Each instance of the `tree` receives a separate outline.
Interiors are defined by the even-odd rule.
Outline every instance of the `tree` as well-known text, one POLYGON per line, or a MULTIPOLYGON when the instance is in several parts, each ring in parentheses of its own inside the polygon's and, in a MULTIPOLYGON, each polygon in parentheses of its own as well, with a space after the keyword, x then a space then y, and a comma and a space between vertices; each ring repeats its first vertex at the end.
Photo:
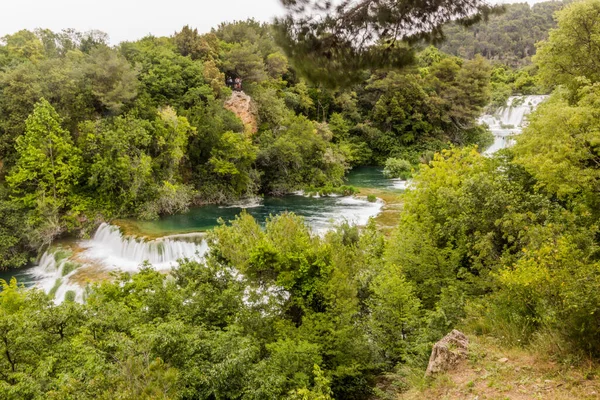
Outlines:
POLYGON ((116 52, 116 51, 104 46, 98 46, 91 50, 88 61, 84 65, 84 74, 90 81, 93 94, 100 105, 101 111, 106 110, 113 113, 119 113, 123 106, 136 97, 139 83, 137 77, 138 73, 125 58, 116 52))
POLYGON ((529 117, 530 124, 518 138, 515 148, 515 162, 521 165, 536 178, 538 187, 561 198, 578 197, 582 194, 594 195, 600 188, 600 144, 597 139, 600 128, 600 105, 597 100, 600 95, 600 87, 595 85, 581 90, 580 94, 585 94, 577 104, 570 104, 568 95, 560 91, 554 94, 529 117))
POLYGON ((170 107, 166 107, 158 111, 157 118, 154 123, 153 144, 153 154, 159 175, 163 180, 172 181, 176 176, 183 159, 186 153, 190 136, 195 135, 195 130, 189 123, 185 117, 178 116, 174 109, 170 107))
POLYGON ((17 268, 26 265, 28 261, 26 230, 22 221, 26 218, 23 208, 9 199, 7 191, 4 185, 0 185, 0 213, 3 217, 0 221, 0 258, 2 261, 0 264, 0 269, 5 268, 17 268))
POLYGON ((225 53, 224 58, 223 66, 228 73, 238 76, 245 81, 252 82, 263 82, 267 77, 264 61, 256 45, 248 42, 243 43, 237 43, 233 44, 230 50, 225 53))
POLYGON ((86 188, 96 195, 99 205, 107 211, 117 209, 122 213, 129 214, 150 197, 151 187, 154 181, 152 172, 152 157, 148 154, 152 139, 151 133, 152 127, 151 122, 134 118, 130 115, 116 117, 112 120, 90 121, 82 122, 79 126, 80 135, 79 140, 79 146, 82 150, 85 162, 85 178, 86 188))
POLYGON ((401 269, 395 266, 389 266, 373 280, 372 286, 373 294, 368 302, 371 312, 369 327, 372 337, 379 348, 385 360, 394 364, 406 359, 411 349, 411 341, 414 341, 418 333, 420 310, 420 302, 416 297, 411 283, 406 281, 401 269))
POLYGON ((285 129, 278 131, 267 131, 261 134, 260 138, 261 146, 257 159, 257 166, 263 173, 263 189, 271 193, 281 194, 307 186, 320 187, 341 185, 348 166, 344 155, 339 149, 318 133, 317 125, 304 117, 289 117, 284 123, 285 129))
POLYGON ((523 3, 506 4, 505 13, 498 15, 491 15, 488 21, 482 21, 466 28, 458 24, 451 24, 444 27, 444 41, 438 44, 440 51, 466 59, 473 59, 476 55, 480 55, 490 60, 515 68, 524 66, 531 63, 531 57, 536 53, 536 44, 541 41, 547 39, 550 29, 555 28, 557 24, 552 15, 566 4, 561 1, 546 1, 533 4, 523 3))
POLYGON ((141 97, 149 96, 150 102, 149 107, 154 114, 156 107, 168 105, 175 106, 191 101, 190 96, 195 101, 199 101, 199 92, 204 86, 210 94, 210 88, 205 86, 203 77, 201 62, 192 60, 177 53, 175 47, 171 41, 166 38, 147 37, 135 43, 125 43, 121 45, 121 52, 134 66, 139 72, 138 79, 140 83, 139 93, 141 97))
POLYGON ((6 45, 9 54, 17 58, 34 62, 39 61, 44 58, 44 48, 42 43, 38 37, 33 32, 26 30, 22 30, 11 35, 7 35, 2 38, 3 41, 6 45))
POLYGON ((442 26, 452 20, 464 25, 468 25, 487 17, 491 12, 498 12, 502 8, 495 8, 482 1, 457 1, 447 0, 406 2, 402 0, 379 2, 364 0, 356 2, 345 1, 340 4, 321 0, 280 0, 288 12, 287 16, 276 21, 279 42, 298 69, 312 80, 325 82, 331 85, 349 83, 360 78, 360 70, 393 66, 397 68, 413 62, 413 53, 410 45, 422 39, 437 41, 443 38, 442 26))
POLYGON ((185 56, 189 56, 194 60, 202 58, 203 54, 203 45, 201 37, 198 32, 196 28, 192 29, 187 25, 185 25, 180 32, 178 32, 174 35, 173 39, 177 48, 181 55, 185 56))
POLYGON ((236 194, 253 194, 252 166, 256 158, 256 149, 248 139, 242 134, 231 132, 225 132, 212 150, 209 162, 215 174, 227 182, 226 185, 231 187, 236 194))
POLYGON ((266 66, 269 76, 274 79, 277 79, 283 76, 288 70, 288 62, 286 57, 282 53, 276 52, 278 53, 273 53, 268 56, 266 60, 266 66))
POLYGON ((89 54, 93 51, 92 50, 98 47, 109 47, 109 37, 107 33, 97 30, 91 30, 84 33, 78 34, 79 44, 79 49, 83 52, 89 54))
POLYGON ((399 178, 405 180, 409 179, 412 175, 412 171, 413 167, 407 160, 395 158, 389 158, 386 162, 384 171, 383 172, 386 177, 391 178, 399 178))
POLYGON ((600 82, 600 69, 597 64, 600 59, 600 27, 597 22, 600 18, 600 0, 587 0, 570 4, 556 14, 558 24, 558 28, 551 30, 548 40, 540 42, 538 46, 538 54, 533 58, 540 69, 540 76, 544 83, 550 87, 561 84, 568 86, 574 93, 578 87, 587 82, 593 83, 600 82))
POLYGON ((482 294, 489 290, 493 277, 493 272, 502 266, 498 261, 502 256, 508 260, 525 246, 522 231, 527 231, 526 226, 546 223, 552 206, 545 197, 533 191, 529 175, 520 168, 512 165, 505 159, 490 159, 480 154, 473 148, 447 150, 435 155, 431 163, 422 165, 414 179, 415 189, 407 193, 401 220, 388 248, 388 261, 401 267, 409 281, 413 282, 418 296, 425 308, 433 309, 444 287, 456 282, 460 285, 460 289, 472 294, 482 294))
POLYGON ((225 78, 225 74, 219 70, 214 60, 210 60, 203 63, 203 74, 204 78, 207 83, 212 89, 214 96, 218 98, 222 96, 224 92, 226 85, 225 78))
POLYGON ((68 198, 72 194, 82 172, 80 151, 73 144, 69 133, 61 127, 61 119, 52 106, 47 100, 41 99, 35 106, 33 113, 27 118, 25 133, 16 140, 17 161, 14 168, 7 177, 7 181, 14 192, 27 207, 35 207, 39 200, 46 202, 59 209, 68 205, 68 198))

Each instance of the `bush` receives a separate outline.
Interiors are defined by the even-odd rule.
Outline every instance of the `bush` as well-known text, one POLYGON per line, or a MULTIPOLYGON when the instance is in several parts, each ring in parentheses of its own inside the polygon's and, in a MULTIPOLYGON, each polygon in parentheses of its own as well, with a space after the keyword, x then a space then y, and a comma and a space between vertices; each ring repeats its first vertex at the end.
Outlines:
POLYGON ((62 275, 63 277, 69 274, 79 267, 80 265, 76 263, 72 262, 65 262, 62 269, 62 275))
POLYGON ((412 175, 412 166, 410 162, 404 159, 394 158, 388 158, 385 164, 385 167, 383 172, 386 177, 391 178, 399 178, 405 180, 409 179, 412 175))
POLYGON ((76 298, 76 292, 71 290, 65 293, 65 302, 74 302, 76 298))
POLYGON ((157 197, 152 201, 145 204, 139 216, 142 219, 157 219, 162 215, 167 215, 187 212, 192 201, 194 191, 191 186, 180 184, 173 184, 169 182, 164 182, 157 192, 157 197))
POLYGON ((367 196, 367 200, 372 203, 376 202, 377 198, 375 195, 371 194, 367 196))

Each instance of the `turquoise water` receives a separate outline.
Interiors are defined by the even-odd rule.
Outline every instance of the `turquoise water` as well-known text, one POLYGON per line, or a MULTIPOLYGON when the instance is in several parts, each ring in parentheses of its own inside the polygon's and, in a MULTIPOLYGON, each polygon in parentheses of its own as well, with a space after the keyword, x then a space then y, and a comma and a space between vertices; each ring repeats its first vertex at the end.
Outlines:
MULTIPOLYGON (((268 197, 243 204, 228 206, 209 205, 193 208, 188 213, 168 216, 156 221, 129 221, 139 233, 148 235, 157 236, 179 233, 203 231, 209 230, 218 225, 218 219, 222 218, 226 222, 232 220, 244 210, 262 223, 271 215, 275 215, 285 212, 292 212, 305 218, 308 224, 318 231, 327 229, 333 224, 342 222, 346 219, 351 222, 366 223, 368 217, 377 214, 377 206, 363 201, 357 201, 351 198, 329 197, 311 198, 299 195, 280 197, 268 197)), ((393 186, 394 181, 383 176, 383 167, 360 167, 352 170, 347 177, 347 184, 360 188, 373 188, 395 190, 393 186)))
POLYGON ((213 228, 218 225, 218 221, 221 217, 225 222, 232 220, 244 210, 262 224, 267 218, 285 212, 292 212, 305 218, 306 222, 316 231, 326 230, 334 224, 346 221, 362 224, 366 223, 369 217, 377 214, 381 204, 372 203, 348 197, 325 197, 311 198, 299 195, 281 197, 269 197, 244 204, 225 206, 209 205, 191 209, 187 213, 168 216, 156 221, 131 221, 137 231, 144 234, 159 236, 179 233, 205 231, 213 228))
POLYGON ((36 282, 35 278, 28 273, 30 268, 21 268, 21 269, 5 271, 0 271, 0 279, 6 280, 8 282, 14 277, 16 278, 19 284, 22 284, 28 287, 33 286, 36 282))
POLYGON ((351 170, 347 177, 348 185, 360 188, 392 189, 393 180, 386 178, 383 174, 383 167, 377 167, 368 166, 364 167, 358 167, 351 170))
MULTIPOLYGON (((242 204, 227 206, 210 205, 194 208, 184 214, 168 216, 156 221, 128 221, 139 233, 154 236, 162 236, 180 233, 204 231, 209 230, 217 226, 220 218, 226 221, 232 220, 244 210, 262 223, 270 216, 279 214, 283 212, 292 212, 305 218, 306 222, 315 232, 322 232, 334 225, 346 221, 362 225, 367 223, 368 218, 379 214, 381 203, 372 203, 350 197, 307 197, 299 195, 280 197, 269 197, 242 204)), ((380 167, 363 167, 352 170, 348 176, 348 184, 356 187, 386 189, 394 190, 392 186, 393 181, 385 178, 380 167)), ((31 267, 12 271, 0 271, 0 279, 10 280, 14 276, 21 283, 31 287, 37 280, 29 274, 31 267)))

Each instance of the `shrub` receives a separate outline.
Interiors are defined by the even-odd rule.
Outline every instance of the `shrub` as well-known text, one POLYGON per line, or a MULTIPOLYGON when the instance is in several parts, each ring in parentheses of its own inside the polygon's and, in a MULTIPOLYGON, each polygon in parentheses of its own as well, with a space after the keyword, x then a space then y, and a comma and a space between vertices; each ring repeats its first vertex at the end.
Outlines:
POLYGON ((65 262, 62 269, 62 275, 63 277, 69 274, 79 267, 80 265, 76 263, 72 262, 65 262))
POLYGON ((394 158, 388 158, 385 164, 385 167, 383 172, 386 177, 391 178, 399 178, 405 180, 409 179, 412 175, 412 166, 410 162, 404 159, 394 158))
POLYGON ((65 294, 65 302, 74 302, 76 297, 76 292, 71 290, 72 291, 67 291, 65 294))

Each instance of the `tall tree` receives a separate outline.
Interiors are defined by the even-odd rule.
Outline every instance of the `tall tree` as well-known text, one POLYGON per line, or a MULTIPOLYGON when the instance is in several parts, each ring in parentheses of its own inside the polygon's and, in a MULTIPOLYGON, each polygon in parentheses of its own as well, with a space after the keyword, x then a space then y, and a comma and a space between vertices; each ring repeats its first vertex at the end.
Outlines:
POLYGON ((67 198, 71 193, 81 174, 81 159, 80 152, 73 144, 69 133, 61 127, 61 119, 56 111, 48 101, 42 98, 35 106, 33 113, 27 119, 25 133, 16 139, 17 162, 6 180, 10 186, 26 206, 35 207, 41 200, 58 208, 65 207, 67 198))
POLYGON ((133 99, 137 94, 137 89, 139 84, 137 78, 138 73, 124 57, 113 50, 105 46, 99 46, 91 50, 89 59, 85 66, 85 75, 90 81, 93 94, 102 111, 107 110, 113 112, 119 112, 125 103, 133 99))

